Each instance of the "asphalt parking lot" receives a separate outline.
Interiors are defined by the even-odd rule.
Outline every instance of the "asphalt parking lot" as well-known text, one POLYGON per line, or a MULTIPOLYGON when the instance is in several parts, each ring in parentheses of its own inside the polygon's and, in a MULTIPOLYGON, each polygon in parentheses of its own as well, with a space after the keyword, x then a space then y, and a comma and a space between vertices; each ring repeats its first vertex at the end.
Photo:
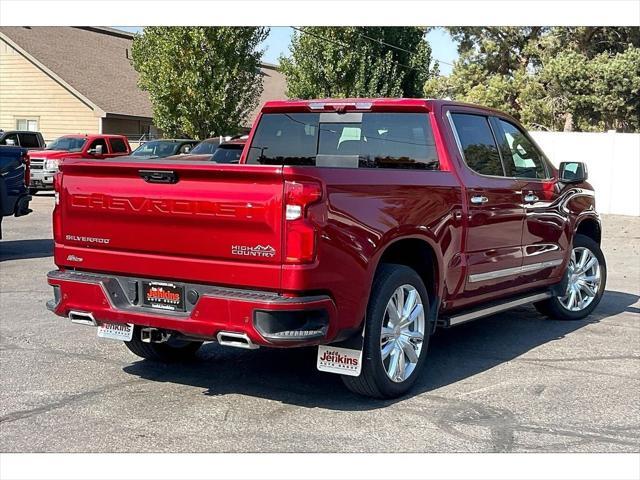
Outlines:
POLYGON ((244 351, 209 343, 200 350, 198 362, 175 367, 142 362, 117 342, 97 339, 95 329, 71 324, 44 309, 51 292, 44 275, 53 268, 50 216, 54 196, 40 193, 32 202, 33 214, 20 218, 4 218, 0 250, 0 450, 4 452, 512 452, 636 452, 640 450, 640 218, 605 215, 603 245, 610 275, 605 296, 597 311, 585 321, 567 322, 542 319, 532 307, 522 308, 438 333, 430 345, 427 370, 411 394, 395 401, 370 400, 348 393, 337 376, 315 371, 315 349, 244 351))

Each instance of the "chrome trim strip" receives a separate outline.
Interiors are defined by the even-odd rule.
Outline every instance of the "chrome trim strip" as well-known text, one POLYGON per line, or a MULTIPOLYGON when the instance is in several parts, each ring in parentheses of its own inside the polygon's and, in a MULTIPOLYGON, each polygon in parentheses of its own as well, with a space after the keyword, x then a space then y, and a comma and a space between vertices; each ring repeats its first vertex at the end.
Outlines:
POLYGON ((562 258, 561 259, 553 260, 526 265, 488 272, 469 275, 468 280, 471 283, 479 282, 525 273, 531 272, 542 269, 561 265, 563 262, 562 258))
POLYGON ((540 301, 551 297, 553 293, 549 292, 541 293, 521 298, 497 305, 494 305, 486 308, 455 316, 450 317, 449 322, 450 326, 467 322, 479 318, 495 314, 519 306, 534 302, 540 301))
POLYGON ((449 110, 446 111, 446 116, 449 122, 451 128, 460 154, 462 159, 464 160, 466 165, 466 161, 461 143, 455 125, 453 121, 452 116, 449 110))

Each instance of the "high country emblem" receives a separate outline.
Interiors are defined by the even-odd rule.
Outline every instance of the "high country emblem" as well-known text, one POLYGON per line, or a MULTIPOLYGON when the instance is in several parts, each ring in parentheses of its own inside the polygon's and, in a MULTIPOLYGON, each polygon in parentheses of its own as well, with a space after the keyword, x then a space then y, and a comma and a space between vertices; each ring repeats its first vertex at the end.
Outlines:
POLYGON ((83 258, 77 256, 72 254, 71 254, 67 256, 67 261, 78 262, 82 262, 83 260, 83 258))
POLYGON ((231 252, 233 255, 272 258, 275 256, 276 251, 272 246, 268 245, 265 246, 261 245, 254 246, 238 245, 232 245, 231 252))

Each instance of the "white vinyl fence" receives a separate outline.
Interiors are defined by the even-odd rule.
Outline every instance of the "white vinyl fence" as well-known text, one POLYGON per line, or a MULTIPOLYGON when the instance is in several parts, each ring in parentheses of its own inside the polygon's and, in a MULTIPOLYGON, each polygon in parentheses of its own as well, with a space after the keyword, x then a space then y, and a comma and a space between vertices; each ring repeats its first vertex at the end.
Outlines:
POLYGON ((557 168, 562 161, 581 161, 587 164, 590 182, 596 191, 596 207, 599 213, 640 216, 640 134, 607 132, 606 133, 558 132, 529 132, 557 168))

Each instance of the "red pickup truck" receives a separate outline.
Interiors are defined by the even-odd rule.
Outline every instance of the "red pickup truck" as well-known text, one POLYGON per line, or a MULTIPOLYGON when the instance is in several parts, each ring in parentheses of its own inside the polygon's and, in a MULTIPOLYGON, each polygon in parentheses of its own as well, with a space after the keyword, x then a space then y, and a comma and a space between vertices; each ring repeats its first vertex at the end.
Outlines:
POLYGON ((408 99, 358 99, 267 102, 263 107, 245 147, 239 165, 221 165, 203 161, 65 161, 54 185, 58 194, 54 213, 55 261, 59 269, 47 275, 55 293, 47 308, 73 322, 98 326, 98 336, 123 340, 132 352, 147 359, 170 361, 191 357, 205 340, 242 348, 318 346, 317 368, 340 374, 348 388, 363 395, 385 398, 401 395, 410 388, 427 362, 428 339, 437 327, 445 328, 532 302, 542 313, 557 319, 578 319, 590 314, 602 298, 607 270, 600 247, 601 227, 584 163, 566 161, 557 171, 518 122, 499 111, 447 101, 408 99))
POLYGON ((58 165, 61 160, 71 158, 104 159, 128 155, 132 152, 126 136, 120 135, 90 134, 92 135, 66 135, 58 138, 52 142, 43 150, 34 151, 30 154, 31 160, 31 172, 30 193, 34 194, 41 190, 53 190, 53 177, 58 171, 58 165))

